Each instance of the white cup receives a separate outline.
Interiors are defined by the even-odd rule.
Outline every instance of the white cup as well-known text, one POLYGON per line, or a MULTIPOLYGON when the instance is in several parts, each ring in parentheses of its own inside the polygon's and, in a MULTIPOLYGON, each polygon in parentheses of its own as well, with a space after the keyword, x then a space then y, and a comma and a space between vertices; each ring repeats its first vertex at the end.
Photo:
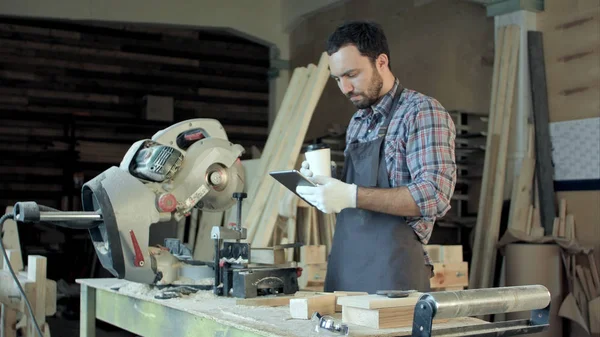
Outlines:
POLYGON ((330 149, 327 145, 323 144, 310 144, 305 153, 305 157, 309 165, 309 169, 313 172, 313 176, 320 175, 324 176, 331 177, 331 154, 330 149))

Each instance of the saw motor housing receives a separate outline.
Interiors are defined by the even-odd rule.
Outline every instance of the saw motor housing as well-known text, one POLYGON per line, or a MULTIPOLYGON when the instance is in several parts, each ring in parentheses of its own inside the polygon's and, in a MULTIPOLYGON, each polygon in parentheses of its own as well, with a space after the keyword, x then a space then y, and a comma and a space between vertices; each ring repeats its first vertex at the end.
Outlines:
POLYGON ((178 123, 158 132, 150 139, 141 140, 133 144, 125 155, 119 167, 111 167, 83 185, 82 192, 83 211, 94 211, 102 214, 102 223, 89 231, 100 263, 116 277, 147 284, 169 284, 173 277, 167 277, 169 270, 162 270, 155 259, 163 252, 158 248, 149 246, 150 225, 173 220, 178 221, 190 214, 193 207, 205 212, 220 212, 232 207, 236 202, 231 195, 244 190, 245 178, 240 158, 244 151, 242 146, 230 142, 221 124, 217 120, 200 118, 178 123))

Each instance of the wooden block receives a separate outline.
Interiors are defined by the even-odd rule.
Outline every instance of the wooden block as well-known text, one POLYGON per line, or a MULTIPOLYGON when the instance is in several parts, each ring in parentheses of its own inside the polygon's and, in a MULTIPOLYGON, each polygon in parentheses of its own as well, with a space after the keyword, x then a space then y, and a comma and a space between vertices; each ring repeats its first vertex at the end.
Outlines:
POLYGON ((353 296, 368 295, 368 293, 366 292, 356 292, 338 291, 333 291, 334 295, 336 295, 336 312, 342 312, 342 306, 338 304, 337 303, 337 299, 338 297, 349 296, 353 296))
POLYGON ((300 255, 301 263, 306 264, 315 264, 322 263, 326 262, 326 245, 310 245, 308 246, 300 246, 300 255))
POLYGON ((422 293, 418 292, 415 292, 404 298, 390 298, 380 295, 368 295, 346 296, 337 298, 337 304, 346 307, 350 307, 366 309, 376 309, 397 307, 410 306, 414 307, 419 298, 422 293))
POLYGON ((335 313, 336 296, 333 294, 325 294, 304 298, 295 298, 290 300, 289 304, 291 317, 295 319, 310 319, 315 312, 318 312, 322 315, 329 315, 335 313))
POLYGON ((262 248, 251 248, 251 252, 250 261, 251 263, 264 264, 283 264, 287 262, 284 249, 262 248))
POLYGON ((458 263, 434 263, 434 277, 430 281, 431 288, 440 288, 457 287, 462 286, 467 287, 469 282, 468 271, 468 262, 462 262, 458 263))

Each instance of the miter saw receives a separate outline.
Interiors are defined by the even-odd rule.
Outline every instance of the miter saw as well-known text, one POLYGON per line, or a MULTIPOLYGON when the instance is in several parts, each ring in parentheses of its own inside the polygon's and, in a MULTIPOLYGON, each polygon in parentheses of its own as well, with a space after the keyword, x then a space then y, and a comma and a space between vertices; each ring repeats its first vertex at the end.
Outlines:
POLYGON ((245 182, 244 170, 240 158, 244 151, 242 146, 230 142, 221 124, 217 120, 200 118, 181 122, 158 132, 151 138, 135 142, 126 153, 119 167, 113 166, 84 184, 82 188, 82 200, 83 212, 63 212, 39 205, 34 202, 18 202, 14 208, 14 219, 21 222, 48 222, 64 227, 88 229, 94 248, 103 267, 116 277, 134 282, 164 286, 170 285, 179 279, 181 268, 199 265, 210 265, 214 270, 214 292, 221 295, 233 295, 239 297, 252 297, 274 292, 292 293, 298 290, 297 279, 299 268, 247 268, 250 262, 250 244, 240 242, 246 238, 246 229, 241 227, 241 205, 245 182), (149 246, 150 227, 155 224, 185 218, 194 207, 204 212, 221 212, 233 206, 238 201, 238 223, 225 227, 218 225, 213 227, 212 236, 215 246, 215 261, 192 261, 190 252, 177 241, 166 237, 164 246, 149 246))

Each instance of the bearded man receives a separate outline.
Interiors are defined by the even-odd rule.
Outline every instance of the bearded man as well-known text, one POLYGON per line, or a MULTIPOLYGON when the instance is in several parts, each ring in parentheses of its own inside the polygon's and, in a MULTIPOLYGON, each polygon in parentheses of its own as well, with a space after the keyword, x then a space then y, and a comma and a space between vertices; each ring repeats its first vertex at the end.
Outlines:
POLYGON ((456 181, 455 144, 455 127, 450 115, 436 99, 402 86, 392 71, 386 36, 379 24, 364 22, 348 22, 334 30, 327 42, 330 73, 341 91, 358 109, 351 118, 347 129, 344 171, 340 180, 323 176, 314 176, 307 162, 303 162, 301 172, 316 183, 318 187, 297 187, 297 193, 323 213, 338 213, 325 282, 325 291, 363 291, 374 293, 380 290, 405 290, 430 291, 430 279, 433 274, 433 265, 423 246, 430 238, 436 220, 448 212, 456 181))

